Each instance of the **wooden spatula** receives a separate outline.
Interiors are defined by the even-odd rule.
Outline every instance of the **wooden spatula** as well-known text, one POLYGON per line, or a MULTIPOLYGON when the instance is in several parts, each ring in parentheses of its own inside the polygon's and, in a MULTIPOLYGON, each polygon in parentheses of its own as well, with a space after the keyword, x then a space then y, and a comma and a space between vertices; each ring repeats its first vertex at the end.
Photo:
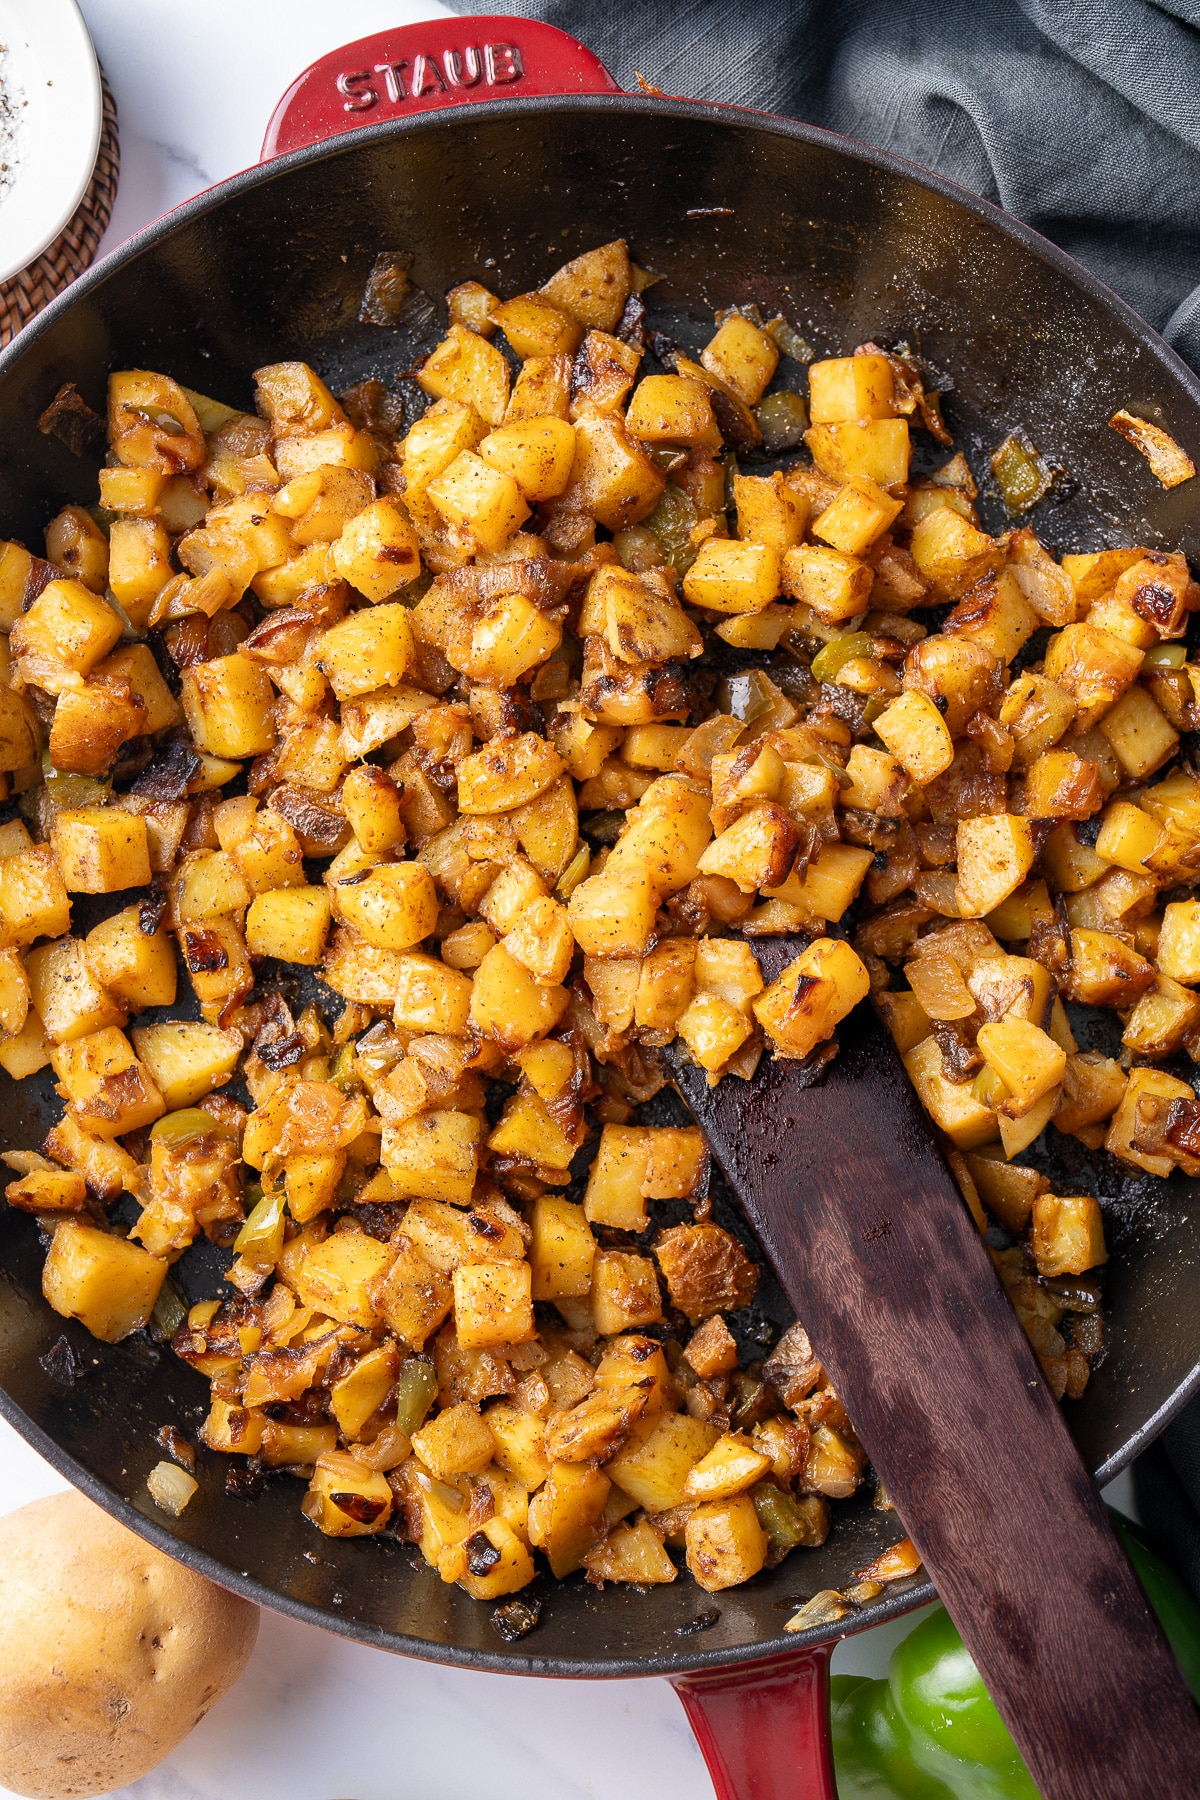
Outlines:
MULTIPOLYGON (((766 1057, 752 1082, 726 1078, 715 1091, 678 1048, 671 1055, 674 1082, 709 1140, 1024 1757, 1045 1800, 1190 1800, 1200 1795, 1200 1715, 1127 1560, 889 1038, 865 1004, 839 1028, 840 1052, 819 1084, 806 1088, 794 1062, 766 1057)), ((755 945, 768 981, 797 954, 799 945, 779 940, 755 945)))

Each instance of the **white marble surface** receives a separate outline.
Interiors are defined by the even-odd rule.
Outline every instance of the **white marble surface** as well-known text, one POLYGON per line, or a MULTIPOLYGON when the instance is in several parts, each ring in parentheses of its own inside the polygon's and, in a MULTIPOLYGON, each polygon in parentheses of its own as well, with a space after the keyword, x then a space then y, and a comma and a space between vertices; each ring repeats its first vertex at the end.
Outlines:
MULTIPOLYGON (((403 1661, 266 1613, 255 1655, 240 1683, 163 1766, 122 1793, 121 1800, 474 1800, 628 1800, 712 1800, 712 1787, 678 1702, 663 1680, 594 1683, 518 1680, 403 1661)), ((376 29, 445 14, 430 0, 208 0, 200 7, 169 0, 79 0, 119 105, 122 176, 106 251, 174 205, 256 160, 267 118, 295 75, 319 55, 376 29)), ((53 1470, 0 1421, 0 1514, 63 1486, 53 1470)), ((911 1620, 850 1639, 835 1654, 835 1669, 883 1674, 891 1647, 911 1620)), ((1123 1478, 1109 1496, 1128 1510, 1131 1496, 1123 1478)))

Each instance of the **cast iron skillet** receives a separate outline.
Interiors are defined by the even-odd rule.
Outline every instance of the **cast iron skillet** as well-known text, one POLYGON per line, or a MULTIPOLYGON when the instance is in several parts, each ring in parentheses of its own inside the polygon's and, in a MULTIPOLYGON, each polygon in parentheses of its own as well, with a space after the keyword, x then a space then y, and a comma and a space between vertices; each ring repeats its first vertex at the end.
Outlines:
MULTIPOLYGON (((84 276, 0 356, 0 531, 32 544, 59 505, 94 493, 93 470, 36 429, 36 417, 68 379, 99 409, 109 368, 150 366, 230 402, 251 405, 251 371, 282 356, 309 358, 336 390, 368 375, 392 381, 439 332, 433 309, 416 304, 397 331, 357 323, 358 299, 379 251, 412 250, 414 281, 432 297, 472 275, 506 295, 534 286, 568 257, 619 234, 663 280, 651 297, 683 342, 703 343, 716 305, 753 301, 791 317, 821 354, 845 353, 864 339, 909 340, 955 383, 944 410, 978 475, 999 438, 1017 425, 1070 477, 1031 519, 1058 550, 1144 542, 1200 554, 1200 524, 1189 485, 1166 493, 1105 421, 1122 404, 1158 420, 1194 452, 1200 441, 1200 383, 1144 322, 1078 265, 1023 226, 949 184, 876 151, 792 121, 656 96, 622 96, 592 57, 546 26, 493 18, 408 27, 327 58, 297 84, 273 123, 270 146, 287 152, 177 209, 84 276), (354 126, 337 144, 288 149, 354 126), (417 79, 425 94, 388 98, 417 79)), ((468 1667, 563 1676, 687 1675, 720 1792, 791 1791, 804 1729, 819 1695, 801 1641, 782 1632, 794 1604, 823 1587, 840 1586, 903 1527, 862 1499, 838 1507, 829 1543, 710 1601, 687 1579, 647 1593, 547 1585, 538 1629, 508 1648, 482 1607, 394 1542, 322 1539, 300 1516, 296 1483, 280 1478, 249 1502, 223 1497, 226 1458, 200 1454, 200 1493, 177 1523, 156 1512, 144 1487, 166 1422, 194 1433, 205 1408, 206 1383, 142 1338, 108 1349, 44 1306, 34 1221, 0 1211, 0 1405, 11 1422, 70 1480, 162 1549, 248 1597, 377 1646, 468 1667), (793 1710, 767 1733, 788 1754, 770 1776, 753 1742, 777 1692, 793 1710), (65 1335, 84 1373, 72 1383, 49 1351, 65 1335), (739 1747, 712 1743, 712 1730, 749 1730, 739 1747)), ((1052 1133, 1058 1169, 1101 1194, 1113 1256, 1108 1284, 1109 1353, 1069 1418, 1089 1467, 1103 1480, 1126 1465, 1200 1383, 1200 1331, 1192 1301, 1200 1259, 1200 1209, 1194 1183, 1142 1179, 1052 1133)), ((7 1145, 29 1147, 45 1131, 48 1084, 5 1082, 0 1128, 7 1145)), ((867 1627, 932 1596, 917 1582, 864 1608, 839 1629, 867 1627)), ((214 1290, 202 1250, 180 1265, 194 1298, 214 1290)), ((783 1320, 767 1281, 763 1308, 783 1320)))

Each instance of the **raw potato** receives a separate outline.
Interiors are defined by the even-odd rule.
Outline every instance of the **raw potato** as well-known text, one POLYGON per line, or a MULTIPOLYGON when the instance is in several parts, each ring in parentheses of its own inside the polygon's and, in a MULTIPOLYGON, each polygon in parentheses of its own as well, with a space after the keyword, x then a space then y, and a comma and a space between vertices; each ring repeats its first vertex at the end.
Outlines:
POLYGON ((0 1609, 0 1782, 18 1794, 50 1800, 102 1795, 139 1780, 167 1757, 241 1674, 255 1645, 259 1620, 257 1608, 200 1577, 135 1536, 73 1490, 33 1502, 0 1520, 0 1563, 3 1603, 0 1609))

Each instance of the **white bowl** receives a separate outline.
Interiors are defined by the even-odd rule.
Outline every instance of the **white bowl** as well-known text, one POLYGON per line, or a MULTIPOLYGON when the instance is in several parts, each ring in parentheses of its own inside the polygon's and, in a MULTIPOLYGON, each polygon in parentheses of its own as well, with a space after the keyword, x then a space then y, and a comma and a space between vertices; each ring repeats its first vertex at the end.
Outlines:
POLYGON ((102 121, 102 95, 96 54, 75 0, 0 0, 0 85, 14 114, 12 141, 8 141, 5 119, 0 115, 0 163, 9 162, 8 173, 0 173, 0 282, 9 279, 29 265, 60 233, 73 216, 91 180, 99 146, 102 121))

